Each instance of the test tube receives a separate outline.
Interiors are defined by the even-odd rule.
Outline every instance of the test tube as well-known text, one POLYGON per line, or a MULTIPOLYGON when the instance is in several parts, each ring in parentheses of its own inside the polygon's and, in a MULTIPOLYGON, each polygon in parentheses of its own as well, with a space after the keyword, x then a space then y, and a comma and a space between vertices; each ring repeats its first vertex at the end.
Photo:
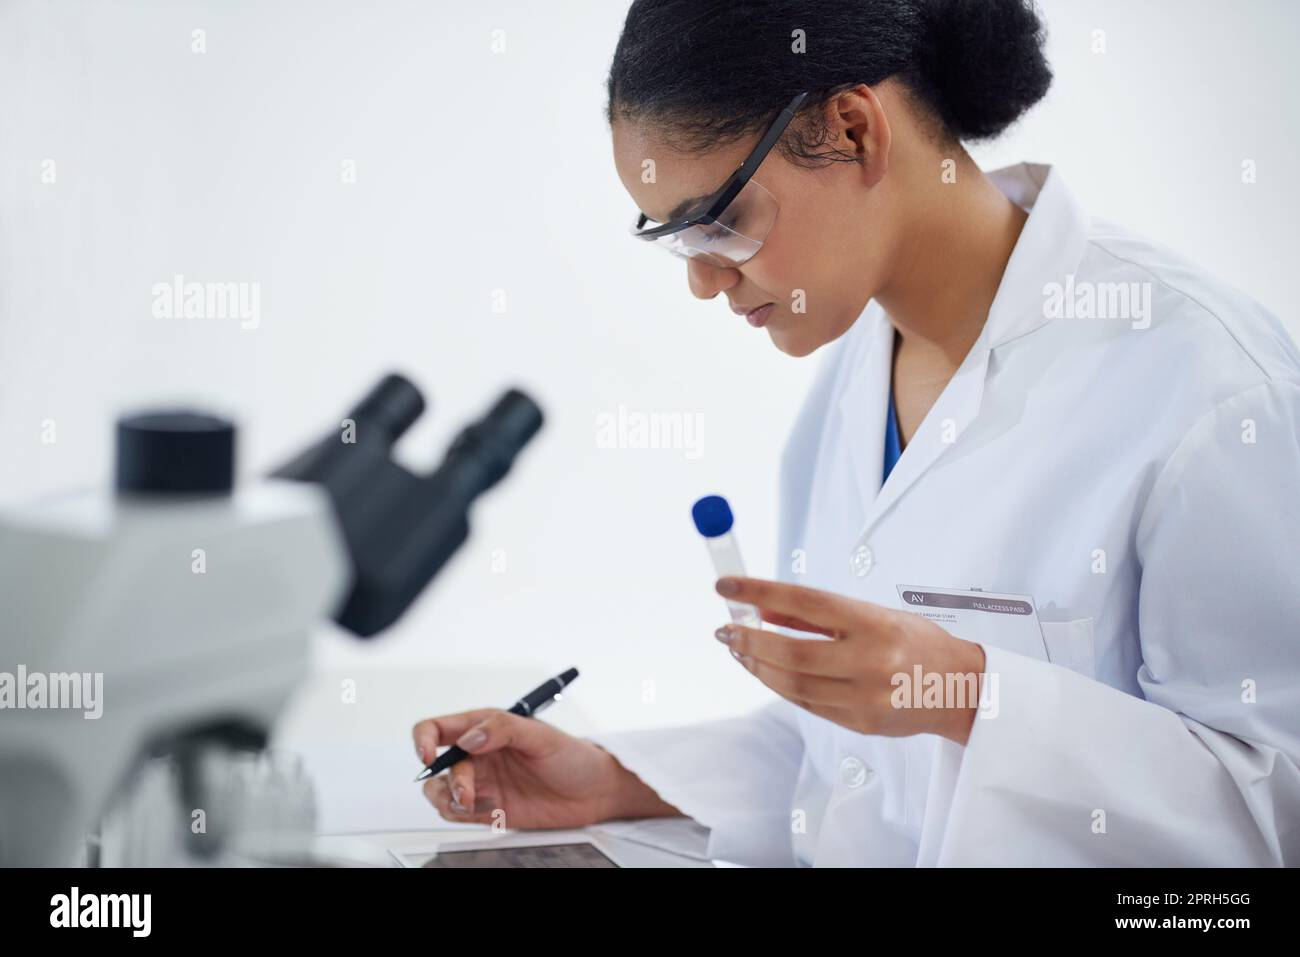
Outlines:
MULTIPOLYGON (((692 515, 697 529, 704 537, 717 577, 744 577, 746 573, 737 542, 732 530, 734 518, 728 502, 721 496, 711 495, 699 499, 692 508, 692 515)), ((750 604, 726 600, 732 621, 751 628, 762 628, 760 611, 750 604)))

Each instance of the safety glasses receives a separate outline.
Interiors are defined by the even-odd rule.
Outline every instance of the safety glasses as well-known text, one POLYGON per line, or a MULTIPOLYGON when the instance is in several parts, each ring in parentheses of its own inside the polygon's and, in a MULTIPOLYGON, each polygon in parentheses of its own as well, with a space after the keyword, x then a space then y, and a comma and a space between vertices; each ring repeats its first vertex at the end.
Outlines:
POLYGON ((758 252, 776 220, 779 204, 772 194, 751 177, 780 138, 809 94, 805 92, 794 97, 776 118, 750 154, 715 193, 680 214, 676 210, 668 223, 660 224, 641 213, 632 229, 633 235, 686 259, 698 258, 721 267, 734 268, 748 261, 758 252))

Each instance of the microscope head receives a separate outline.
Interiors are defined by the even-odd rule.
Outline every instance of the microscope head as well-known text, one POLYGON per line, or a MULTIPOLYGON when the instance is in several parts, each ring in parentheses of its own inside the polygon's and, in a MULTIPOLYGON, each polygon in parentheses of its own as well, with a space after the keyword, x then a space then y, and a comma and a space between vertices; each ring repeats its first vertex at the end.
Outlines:
POLYGON ((342 420, 341 430, 330 434, 274 473, 276 477, 317 484, 328 494, 345 539, 353 575, 352 585, 334 616, 340 624, 361 637, 370 637, 390 625, 403 613, 468 536, 468 510, 473 500, 502 479, 523 447, 535 436, 544 421, 541 410, 529 397, 514 389, 505 392, 482 418, 464 428, 452 443, 438 469, 420 476, 392 460, 393 445, 424 411, 424 401, 416 387, 403 377, 389 374, 342 420))

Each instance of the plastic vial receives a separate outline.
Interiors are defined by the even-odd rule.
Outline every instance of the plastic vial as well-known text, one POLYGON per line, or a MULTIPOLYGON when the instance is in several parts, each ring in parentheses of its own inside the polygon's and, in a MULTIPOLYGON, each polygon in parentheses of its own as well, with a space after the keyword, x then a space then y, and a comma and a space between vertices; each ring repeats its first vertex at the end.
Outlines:
MULTIPOLYGON (((700 498, 692 507, 692 515, 698 531, 704 536, 717 577, 745 577, 746 573, 740 551, 732 530, 734 518, 726 498, 713 495, 700 498)), ((726 600, 732 621, 756 629, 762 627, 760 611, 752 605, 726 600)))

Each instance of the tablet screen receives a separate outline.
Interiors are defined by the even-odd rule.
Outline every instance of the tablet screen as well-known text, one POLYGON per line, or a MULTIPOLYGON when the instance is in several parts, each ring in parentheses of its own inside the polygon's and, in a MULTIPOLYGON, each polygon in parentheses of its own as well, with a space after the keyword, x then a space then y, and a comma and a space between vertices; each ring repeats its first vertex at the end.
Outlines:
POLYGON ((442 850, 419 865, 425 868, 612 868, 619 866, 589 842, 563 844, 509 847, 491 849, 456 850, 450 847, 442 850))

